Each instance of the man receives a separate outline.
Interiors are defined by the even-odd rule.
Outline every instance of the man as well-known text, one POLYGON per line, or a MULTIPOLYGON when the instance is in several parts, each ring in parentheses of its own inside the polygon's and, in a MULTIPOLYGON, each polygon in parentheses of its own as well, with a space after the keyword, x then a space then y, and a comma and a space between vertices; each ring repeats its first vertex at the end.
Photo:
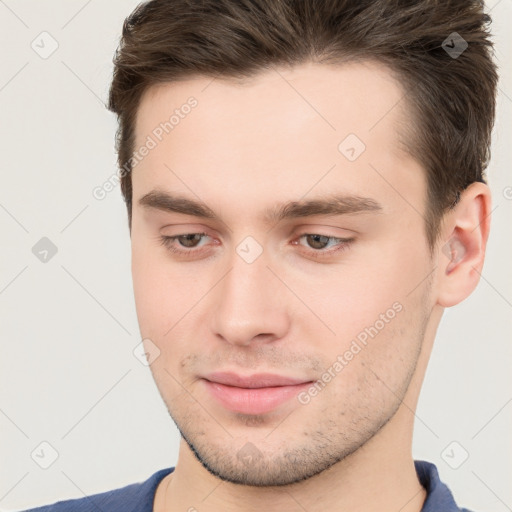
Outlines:
POLYGON ((490 223, 491 199, 483 174, 489 159, 490 135, 494 120, 497 75, 481 2, 465 0, 397 2, 393 0, 154 0, 140 5, 124 23, 122 40, 116 57, 109 106, 119 117, 118 150, 122 190, 127 205, 132 247, 132 268, 139 325, 152 372, 161 395, 182 436, 177 467, 160 470, 143 483, 34 510, 91 511, 354 511, 448 512, 461 510, 431 463, 413 460, 411 451, 414 413, 435 335, 444 310, 464 300, 476 287, 483 264, 490 223))

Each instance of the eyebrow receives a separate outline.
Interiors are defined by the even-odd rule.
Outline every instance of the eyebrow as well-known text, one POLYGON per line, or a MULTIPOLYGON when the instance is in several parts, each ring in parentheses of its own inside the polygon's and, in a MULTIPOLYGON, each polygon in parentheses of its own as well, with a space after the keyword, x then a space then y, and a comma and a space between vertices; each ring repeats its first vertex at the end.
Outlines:
MULTIPOLYGON (((334 194, 306 200, 291 201, 284 203, 279 203, 263 211, 262 220, 269 225, 286 220, 321 215, 346 215, 375 212, 379 213, 384 209, 378 202, 371 198, 358 196, 334 194)), ((138 204, 147 209, 155 209, 207 219, 220 220, 213 210, 203 203, 194 200, 183 196, 173 195, 160 190, 154 190, 139 198, 138 204)))

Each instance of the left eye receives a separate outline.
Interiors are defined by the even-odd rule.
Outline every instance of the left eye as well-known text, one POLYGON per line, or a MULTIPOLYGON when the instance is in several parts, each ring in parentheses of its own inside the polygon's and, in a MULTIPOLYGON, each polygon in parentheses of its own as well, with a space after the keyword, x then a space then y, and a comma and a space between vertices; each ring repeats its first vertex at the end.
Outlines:
POLYGON ((317 250, 324 249, 326 244, 330 241, 336 241, 334 240, 343 241, 347 241, 344 239, 324 235, 316 234, 304 234, 299 237, 299 239, 306 239, 308 244, 312 244, 310 246, 317 250))
MULTIPOLYGON (((323 257, 338 251, 347 249, 353 238, 342 238, 318 234, 314 234, 304 233, 291 243, 294 245, 299 245, 298 240, 305 239, 313 250, 307 251, 310 255, 323 257), (335 249, 324 250, 328 246, 330 242, 334 242, 335 249)), ((168 236, 161 236, 161 243, 171 251, 176 254, 186 255, 201 252, 201 250, 194 250, 197 246, 197 242, 200 242, 202 238, 210 236, 205 233, 187 233, 187 234, 168 236), (179 248, 174 244, 175 240, 179 242, 180 247, 185 247, 186 249, 179 248)))

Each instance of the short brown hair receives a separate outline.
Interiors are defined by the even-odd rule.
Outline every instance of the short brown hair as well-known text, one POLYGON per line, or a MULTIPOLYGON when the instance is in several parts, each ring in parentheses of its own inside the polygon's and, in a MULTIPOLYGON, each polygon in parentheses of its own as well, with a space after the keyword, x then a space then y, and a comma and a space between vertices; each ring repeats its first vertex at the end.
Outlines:
POLYGON ((491 134, 495 115, 495 100, 498 78, 488 26, 491 20, 480 0, 151 0, 140 4, 124 22, 121 40, 114 59, 114 71, 107 107, 118 116, 119 126, 116 139, 119 167, 123 169, 121 185, 131 227, 132 191, 130 159, 134 150, 136 114, 142 95, 150 86, 198 75, 239 79, 250 77, 275 65, 299 65, 306 62, 333 63, 351 60, 377 60, 387 65, 403 86, 411 118, 408 141, 404 142, 407 150, 426 170, 428 189, 425 225, 426 234, 431 250, 436 244, 442 215, 457 203, 460 193, 472 182, 485 182, 484 172, 490 159, 491 134), (467 47, 458 57, 448 50, 455 46, 455 41, 467 47))

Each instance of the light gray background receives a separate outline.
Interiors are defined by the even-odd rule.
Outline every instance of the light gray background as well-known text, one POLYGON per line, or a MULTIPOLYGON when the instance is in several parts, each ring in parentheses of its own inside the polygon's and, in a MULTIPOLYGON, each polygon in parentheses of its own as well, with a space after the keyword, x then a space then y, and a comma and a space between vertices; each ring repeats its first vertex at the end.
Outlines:
MULTIPOLYGON (((156 470, 176 464, 179 435, 161 400, 149 370, 131 352, 140 341, 130 275, 130 245, 126 214, 119 186, 100 202, 93 197, 92 190, 116 173, 114 146, 115 118, 104 108, 112 67, 111 62, 124 19, 138 2, 132 0, 0 1, 0 38, 2 53, 0 77, 1 143, 0 230, 1 234, 0 299, 2 353, 0 359, 0 429, 1 433, 0 510, 10 511, 108 490, 146 479, 156 470), (31 248, 43 237, 48 237, 59 250, 46 264, 36 259, 31 248), (50 40, 39 34, 46 30, 58 43, 58 49, 45 60, 30 47, 33 41, 49 50, 50 40), (51 462, 51 449, 39 444, 46 441, 59 453, 56 461, 45 470, 38 465, 51 462)), ((512 271, 511 216, 512 212, 511 133, 512 88, 511 71, 512 0, 493 0, 486 5, 491 10, 501 76, 498 110, 489 175, 494 211, 487 258, 480 285, 469 299, 444 314, 417 411, 414 445, 414 458, 433 461, 461 505, 483 512, 512 511, 512 448, 509 434, 512 424, 512 395, 510 371, 512 360, 512 271), (467 450, 469 457, 458 469, 451 468, 459 462, 467 450)))

